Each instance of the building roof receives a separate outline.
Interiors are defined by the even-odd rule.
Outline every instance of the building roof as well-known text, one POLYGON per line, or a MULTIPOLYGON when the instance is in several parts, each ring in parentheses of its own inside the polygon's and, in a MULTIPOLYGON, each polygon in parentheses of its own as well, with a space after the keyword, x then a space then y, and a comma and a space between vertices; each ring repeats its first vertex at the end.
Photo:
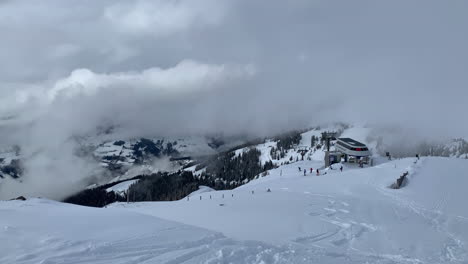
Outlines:
POLYGON ((366 147, 366 145, 355 140, 350 138, 340 138, 337 140, 342 141, 352 146, 359 147, 366 147))

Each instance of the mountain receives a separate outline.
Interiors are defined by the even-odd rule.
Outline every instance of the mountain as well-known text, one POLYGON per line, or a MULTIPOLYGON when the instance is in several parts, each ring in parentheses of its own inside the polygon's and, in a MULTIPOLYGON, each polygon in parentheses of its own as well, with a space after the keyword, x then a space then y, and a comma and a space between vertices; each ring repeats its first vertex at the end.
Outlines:
MULTIPOLYGON (((116 137, 108 134, 106 137, 100 136, 91 137, 75 138, 76 144, 74 151, 77 156, 82 157, 86 157, 98 163, 104 170, 100 172, 106 177, 98 177, 99 181, 94 178, 89 179, 91 185, 95 186, 108 183, 122 180, 132 178, 138 175, 160 171, 173 171, 189 163, 193 157, 212 155, 232 146, 232 144, 237 144, 238 139, 226 139, 231 141, 225 143, 224 139, 218 136, 199 136, 168 138, 169 137, 146 138, 116 139, 108 139, 116 137)), ((0 150, 0 181, 6 178, 20 180, 24 170, 23 163, 28 161, 29 157, 35 155, 41 155, 41 153, 24 154, 19 146, 8 147, 0 150)))
MULTIPOLYGON (((79 199, 74 199, 75 203, 102 206, 108 203, 127 199, 126 192, 122 191, 109 196, 106 190, 114 185, 135 179, 145 179, 140 182, 133 182, 139 191, 134 193, 133 200, 173 200, 178 199, 197 189, 202 184, 218 190, 233 189, 254 179, 265 175, 273 168, 302 159, 298 149, 305 147, 304 158, 312 160, 323 161, 325 153, 323 143, 319 141, 322 132, 329 130, 337 131, 338 135, 354 138, 368 145, 376 157, 383 156, 388 149, 396 150, 382 143, 382 139, 374 136, 371 128, 338 124, 333 126, 293 131, 271 137, 254 139, 228 138, 218 135, 207 136, 122 138, 112 133, 112 129, 108 129, 100 135, 76 138, 75 154, 97 163, 101 169, 89 177, 84 179, 85 185, 81 190, 91 193, 95 190, 91 197, 100 197, 91 203, 82 203, 82 194, 78 193, 79 199), (167 181, 164 176, 180 176, 182 171, 192 174, 185 174, 187 187, 181 186, 179 182, 167 181), (164 180, 168 190, 178 186, 183 190, 170 192, 165 190, 154 189, 153 185, 161 184, 164 180)), ((397 157, 411 157, 415 154, 463 158, 468 156, 468 143, 463 139, 455 139, 447 142, 435 143, 422 142, 407 150, 401 151, 397 157)), ((0 151, 0 183, 6 179, 21 182, 29 156, 22 152, 20 147, 14 146, 0 151)), ((41 155, 40 152, 33 155, 41 155)))
POLYGON ((0 202, 0 212, 5 212, 0 219, 1 232, 4 239, 0 244, 0 263, 9 263, 123 263, 339 263, 466 263, 468 259, 468 211, 465 205, 468 163, 463 159, 424 157, 419 160, 412 158, 391 160, 382 159, 373 167, 360 168, 352 164, 344 164, 344 170, 325 168, 320 175, 298 172, 297 167, 316 168, 323 166, 321 161, 307 159, 273 169, 266 175, 232 190, 196 192, 176 202, 115 203, 100 209, 84 207, 41 199, 0 202), (405 187, 397 190, 388 187, 404 172, 409 172, 405 187))

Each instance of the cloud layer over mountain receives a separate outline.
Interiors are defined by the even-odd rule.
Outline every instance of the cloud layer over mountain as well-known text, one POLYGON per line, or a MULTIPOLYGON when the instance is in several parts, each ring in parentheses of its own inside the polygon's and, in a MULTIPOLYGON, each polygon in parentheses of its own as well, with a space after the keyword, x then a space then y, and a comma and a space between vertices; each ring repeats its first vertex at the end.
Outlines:
POLYGON ((96 133, 98 127, 115 126, 123 136, 211 133, 265 135, 288 129, 329 122, 362 123, 382 128, 403 129, 421 137, 468 137, 468 126, 464 119, 465 103, 468 96, 468 37, 466 33, 468 1, 345 1, 305 0, 289 1, 209 0, 191 1, 137 0, 69 1, 53 0, 38 4, 26 0, 0 1, 0 57, 3 65, 0 70, 0 145, 20 144, 33 153, 38 150, 54 150, 73 136, 96 133))
POLYGON ((308 124, 325 120, 393 124, 428 129, 440 134, 450 127, 454 137, 468 135, 466 124, 456 121, 461 115, 466 94, 468 59, 466 27, 468 23, 465 15, 468 5, 462 1, 394 1, 390 2, 360 1, 355 2, 303 1, 284 2, 278 1, 160 1, 138 0, 134 1, 50 1, 40 7, 28 1, 4 1, 0 3, 0 28, 3 33, 0 52, 4 66, 0 69, 1 113, 4 117, 15 116, 30 121, 57 111, 72 115, 69 119, 81 117, 92 119, 106 118, 121 122, 119 115, 127 115, 125 123, 137 118, 130 112, 146 112, 166 127, 193 132, 243 129, 246 125, 260 132, 292 125, 308 124))

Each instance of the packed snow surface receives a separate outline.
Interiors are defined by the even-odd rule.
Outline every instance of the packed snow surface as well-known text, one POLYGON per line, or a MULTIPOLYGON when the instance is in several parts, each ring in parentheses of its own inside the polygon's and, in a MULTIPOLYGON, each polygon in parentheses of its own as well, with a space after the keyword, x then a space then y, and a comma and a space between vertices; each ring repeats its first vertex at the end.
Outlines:
POLYGON ((273 169, 270 174, 231 191, 212 191, 196 193, 176 202, 119 203, 100 209, 76 206, 38 199, 0 202, 0 263, 468 263, 468 209, 466 205, 468 180, 468 161, 461 159, 437 158, 423 158, 418 161, 411 159, 396 160, 365 168, 347 165, 340 171, 340 164, 335 164, 332 169, 320 169, 324 165, 316 160, 298 162, 273 169), (387 188, 406 170, 410 173, 406 187, 397 190, 387 188))

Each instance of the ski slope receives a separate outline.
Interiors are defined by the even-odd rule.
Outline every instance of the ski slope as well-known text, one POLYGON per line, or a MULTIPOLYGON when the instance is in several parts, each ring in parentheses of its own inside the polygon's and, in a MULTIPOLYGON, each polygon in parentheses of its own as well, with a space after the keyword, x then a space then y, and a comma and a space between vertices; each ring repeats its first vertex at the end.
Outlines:
POLYGON ((231 191, 208 191, 195 193, 184 199, 175 202, 119 203, 100 209, 82 207, 33 198, 25 202, 16 201, 0 202, 0 263, 468 263, 468 208, 465 204, 466 197, 468 161, 460 159, 438 158, 423 158, 415 163, 415 159, 393 160, 374 167, 358 168, 348 164, 341 173, 337 164, 334 169, 321 170, 318 177, 315 170, 323 165, 318 161, 302 161, 280 167, 269 174, 231 191), (386 188, 405 171, 410 172, 407 186, 399 190, 386 188), (298 170, 307 168, 307 176, 298 170))
POLYGON ((253 240, 278 245, 294 245, 300 248, 313 249, 324 249, 340 263, 359 263, 363 259, 376 263, 436 263, 447 262, 464 263, 468 261, 467 249, 468 235, 468 209, 463 202, 467 197, 465 189, 468 179, 462 172, 468 170, 468 162, 461 160, 438 158, 425 158, 415 164, 413 159, 405 159, 388 162, 375 167, 362 169, 346 166, 343 173, 338 170, 338 166, 333 170, 322 171, 320 177, 309 173, 310 167, 319 168, 320 162, 305 161, 287 165, 271 171, 269 176, 255 180, 233 191, 209 192, 176 202, 171 202, 124 204, 115 204, 114 207, 122 207, 130 210, 221 232, 227 236, 239 240, 253 240), (404 171, 410 171, 409 185, 402 190, 393 190, 388 188, 404 171), (299 166, 308 170, 306 177, 298 170, 299 166))

